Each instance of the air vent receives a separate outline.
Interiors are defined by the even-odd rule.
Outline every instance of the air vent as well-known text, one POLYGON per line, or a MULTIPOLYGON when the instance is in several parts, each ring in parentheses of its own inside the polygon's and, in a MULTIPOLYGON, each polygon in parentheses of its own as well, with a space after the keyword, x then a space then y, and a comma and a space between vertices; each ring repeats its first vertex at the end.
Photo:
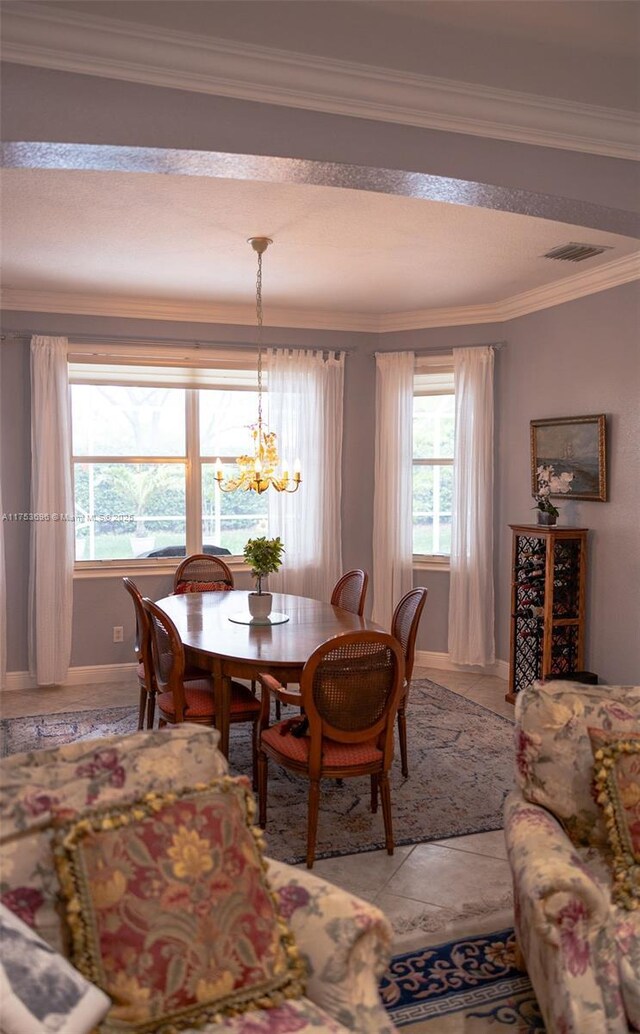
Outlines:
POLYGON ((608 246, 598 246, 581 243, 572 242, 552 249, 541 257, 563 261, 578 262, 594 257, 603 253, 607 250, 613 250, 608 246))

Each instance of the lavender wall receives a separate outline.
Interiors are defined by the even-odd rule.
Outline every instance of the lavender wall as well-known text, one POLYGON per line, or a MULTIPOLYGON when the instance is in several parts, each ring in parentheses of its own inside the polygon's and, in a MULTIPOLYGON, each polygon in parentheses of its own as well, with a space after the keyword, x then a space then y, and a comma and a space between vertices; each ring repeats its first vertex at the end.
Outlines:
MULTIPOLYGON (((345 567, 362 566, 371 571, 375 375, 374 350, 444 347, 505 340, 496 361, 496 421, 495 552, 497 657, 508 659, 510 532, 507 524, 531 521, 529 421, 535 418, 605 412, 609 421, 609 503, 561 502, 561 523, 590 527, 587 666, 607 682, 640 682, 640 638, 638 634, 640 569, 640 411, 639 286, 633 283, 499 325, 447 328, 381 336, 269 328, 268 343, 350 348, 346 369, 343 477, 343 551, 345 567)), ((134 620, 118 578, 76 580, 74 594, 73 665, 120 663, 131 659, 134 620), (113 624, 125 624, 125 644, 112 645, 110 633, 113 624)), ((25 340, 2 343, 2 437, 3 500, 6 511, 28 510, 30 430, 28 345, 25 340)), ((7 313, 4 330, 37 330, 50 333, 102 333, 125 337, 135 334, 180 339, 239 341, 250 339, 250 329, 19 313, 7 313)), ((9 670, 26 670, 26 590, 28 547, 26 526, 6 526, 9 595, 9 670)), ((448 574, 421 569, 415 573, 415 584, 425 584, 430 592, 418 649, 447 652, 448 574)), ((168 576, 140 578, 142 591, 158 598, 170 589, 168 576)))
MULTIPOLYGON (((29 350, 18 343, 2 342, 0 346, 0 437, 2 481, 2 501, 4 514, 29 512, 30 488, 30 425, 31 415, 30 392, 30 363, 29 350)), ((29 524, 5 521, 3 527, 5 538, 5 556, 7 587, 7 670, 27 670, 27 609, 29 524)))
MULTIPOLYGON (((529 420, 536 418, 607 413, 609 501, 605 503, 583 501, 559 502, 560 524, 591 528, 589 539, 587 666, 607 682, 640 682, 640 390, 640 289, 637 282, 519 319, 508 326, 508 348, 504 350, 499 404, 501 430, 498 448, 498 463, 502 473, 497 499, 497 515, 503 525, 532 519, 529 480, 529 420)), ((506 656, 508 626, 510 549, 502 533, 498 559, 497 604, 500 656, 506 656)))
MULTIPOLYGON (((531 508, 529 420, 538 418, 606 413, 608 429, 609 502, 601 503, 584 501, 560 502, 560 524, 590 528, 586 665, 608 683, 640 682, 640 471, 640 285, 633 283, 535 313, 500 325, 433 330, 385 336, 381 348, 440 347, 505 340, 496 360, 495 551, 497 657, 508 660, 509 642, 511 535, 508 524, 535 522, 531 508)), ((433 613, 431 598, 427 617, 433 613)))
MULTIPOLYGON (((229 152, 241 154, 280 156, 415 171, 532 192, 564 200, 572 212, 568 222, 589 225, 570 202, 586 202, 636 213, 640 211, 636 162, 407 126, 282 107, 16 65, 6 63, 2 69, 3 138, 8 141, 72 142, 229 152)), ((604 223, 597 224, 617 232, 626 232, 618 222, 604 223)), ((513 197, 514 210, 520 211, 518 197, 513 197)), ((528 214, 541 214, 535 203, 528 214)), ((563 219, 562 213, 547 217, 563 219)))

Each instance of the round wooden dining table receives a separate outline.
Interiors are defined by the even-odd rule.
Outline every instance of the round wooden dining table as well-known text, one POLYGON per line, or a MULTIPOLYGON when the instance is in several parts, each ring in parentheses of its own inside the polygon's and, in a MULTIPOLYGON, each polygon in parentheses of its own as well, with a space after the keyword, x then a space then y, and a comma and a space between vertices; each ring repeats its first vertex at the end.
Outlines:
POLYGON ((177 628, 185 650, 186 662, 212 672, 216 702, 216 727, 220 733, 220 750, 228 757, 229 739, 229 709, 232 678, 256 679, 259 672, 267 672, 284 682, 299 682, 304 664, 317 647, 333 636, 360 630, 382 631, 381 626, 356 614, 314 599, 292 595, 273 593, 272 613, 286 615, 287 622, 275 624, 238 623, 238 616, 248 615, 248 592, 234 589, 227 592, 214 591, 171 595, 157 601, 157 605, 171 618, 177 628))

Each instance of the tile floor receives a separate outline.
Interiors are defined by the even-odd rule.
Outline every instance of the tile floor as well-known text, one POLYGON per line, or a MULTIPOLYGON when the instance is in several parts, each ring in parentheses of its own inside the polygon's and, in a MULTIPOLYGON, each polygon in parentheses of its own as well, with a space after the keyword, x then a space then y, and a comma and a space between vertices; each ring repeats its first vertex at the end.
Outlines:
MULTIPOLYGON (((471 911, 502 911, 509 905, 511 880, 502 831, 494 831, 422 844, 397 847, 393 856, 377 851, 317 861, 313 872, 380 906, 398 927, 411 928, 412 924, 437 926, 440 917, 444 928, 454 915, 471 911)), ((75 686, 4 693, 2 701, 2 717, 11 717, 127 704, 137 699, 137 690, 126 682, 88 686, 75 686)), ((513 706, 505 702, 506 682, 496 677, 416 667, 413 678, 426 677, 506 717, 513 718, 513 706)))
MULTIPOLYGON (((440 917, 443 928, 453 921, 456 914, 479 912, 502 912, 511 907, 511 879, 502 829, 423 844, 396 847, 393 857, 379 851, 316 861, 313 872, 378 905, 398 928, 425 925, 435 928, 440 917)), ((505 701, 506 681, 496 677, 415 667, 413 679, 428 678, 506 717, 514 718, 513 706, 505 701)))

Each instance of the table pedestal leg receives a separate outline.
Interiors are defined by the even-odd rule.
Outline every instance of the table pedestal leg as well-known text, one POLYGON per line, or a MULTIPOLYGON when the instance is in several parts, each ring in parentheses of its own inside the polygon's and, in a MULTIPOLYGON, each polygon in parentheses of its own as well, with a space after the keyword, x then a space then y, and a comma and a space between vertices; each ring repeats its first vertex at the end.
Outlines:
POLYGON ((216 670, 214 674, 214 684, 216 715, 215 725, 220 734, 219 749, 228 759, 229 749, 230 702, 231 692, 231 678, 216 670))

